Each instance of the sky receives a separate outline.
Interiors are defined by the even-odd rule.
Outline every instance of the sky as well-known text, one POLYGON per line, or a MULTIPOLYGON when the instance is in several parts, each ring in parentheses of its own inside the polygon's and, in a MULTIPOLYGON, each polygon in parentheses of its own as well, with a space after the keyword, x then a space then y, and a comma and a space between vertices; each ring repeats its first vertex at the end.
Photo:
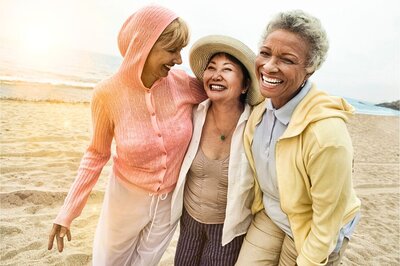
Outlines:
POLYGON ((319 18, 329 37, 330 45, 327 59, 320 69, 315 72, 311 78, 319 88, 332 94, 376 103, 400 100, 400 16, 398 12, 400 5, 399 0, 338 0, 334 1, 306 0, 277 1, 259 0, 238 1, 232 0, 206 0, 200 1, 166 0, 151 1, 139 0, 0 0, 0 41, 9 41, 16 42, 28 49, 45 51, 51 49, 77 49, 103 53, 119 56, 117 45, 117 37, 119 30, 126 18, 139 8, 147 4, 154 3, 162 5, 174 11, 188 23, 191 31, 191 40, 187 48, 182 51, 183 65, 188 67, 188 52, 191 45, 199 38, 211 34, 220 34, 232 36, 242 41, 257 53, 261 35, 270 18, 278 12, 294 9, 301 9, 319 18))

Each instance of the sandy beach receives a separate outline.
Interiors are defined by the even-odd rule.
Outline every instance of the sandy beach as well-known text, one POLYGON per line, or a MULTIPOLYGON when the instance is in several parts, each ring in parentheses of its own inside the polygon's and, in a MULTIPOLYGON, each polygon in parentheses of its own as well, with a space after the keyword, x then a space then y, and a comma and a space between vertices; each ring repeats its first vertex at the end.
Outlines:
MULTIPOLYGON (((71 229, 73 242, 67 242, 65 252, 59 253, 54 249, 48 252, 47 247, 48 234, 54 219, 75 176, 79 163, 90 137, 90 108, 88 104, 74 104, 0 100, 1 114, 1 136, 0 221, 0 265, 91 265, 91 254, 92 242, 104 192, 111 167, 111 160, 105 167, 81 216, 73 222, 71 229)), ((353 142, 355 153, 354 176, 353 180, 356 191, 362 202, 362 217, 343 259, 343 265, 400 265, 400 127, 400 116, 383 116, 357 115, 348 123, 353 142)), ((168 249, 164 255, 160 265, 172 265, 178 235, 177 231, 168 249)))

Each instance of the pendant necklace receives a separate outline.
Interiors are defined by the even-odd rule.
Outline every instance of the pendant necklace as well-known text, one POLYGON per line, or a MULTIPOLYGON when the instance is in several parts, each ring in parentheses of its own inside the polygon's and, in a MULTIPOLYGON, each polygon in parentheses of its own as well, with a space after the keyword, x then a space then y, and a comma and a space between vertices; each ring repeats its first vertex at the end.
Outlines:
POLYGON ((229 130, 227 134, 223 134, 221 130, 219 128, 216 121, 213 109, 212 107, 211 110, 212 114, 216 129, 217 129, 220 135, 220 140, 223 141, 228 137, 229 137, 229 136, 235 127, 236 125, 234 124, 232 128, 229 130))

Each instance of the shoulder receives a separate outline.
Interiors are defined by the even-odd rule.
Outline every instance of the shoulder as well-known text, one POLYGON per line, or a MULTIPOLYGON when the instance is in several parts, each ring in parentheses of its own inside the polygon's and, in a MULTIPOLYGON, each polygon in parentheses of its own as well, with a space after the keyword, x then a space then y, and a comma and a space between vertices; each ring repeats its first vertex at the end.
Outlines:
POLYGON ((93 90, 93 97, 92 95, 93 100, 97 99, 101 99, 103 102, 107 102, 109 100, 114 98, 121 93, 124 89, 124 84, 116 78, 114 77, 110 77, 110 78, 103 80, 96 85, 93 90))
POLYGON ((112 91, 116 89, 119 86, 115 83, 117 83, 115 79, 111 77, 111 78, 106 79, 99 82, 94 88, 93 93, 96 95, 102 95, 112 93, 112 91))
POLYGON ((196 104, 202 101, 207 98, 207 96, 204 90, 202 82, 193 77, 189 75, 183 70, 171 70, 167 77, 167 86, 169 86, 172 91, 178 92, 181 96, 185 96, 190 102, 196 104))
POLYGON ((190 87, 198 87, 202 88, 203 86, 202 82, 200 81, 196 78, 190 75, 186 72, 183 70, 178 69, 175 69, 171 70, 167 77, 168 80, 176 83, 181 83, 186 85, 190 87))
POLYGON ((118 94, 117 92, 121 90, 121 88, 113 78, 111 78, 113 77, 100 81, 94 88, 92 94, 91 103, 92 109, 97 110, 105 110, 110 109, 118 94))
POLYGON ((168 74, 167 78, 169 79, 167 80, 172 80, 176 82, 188 82, 190 77, 184 70, 176 69, 172 69, 168 74))
POLYGON ((310 137, 314 139, 315 143, 321 148, 332 146, 351 146, 351 141, 349 133, 345 122, 342 118, 336 117, 329 117, 331 118, 326 118, 312 123, 305 129, 304 134, 306 137, 310 137))

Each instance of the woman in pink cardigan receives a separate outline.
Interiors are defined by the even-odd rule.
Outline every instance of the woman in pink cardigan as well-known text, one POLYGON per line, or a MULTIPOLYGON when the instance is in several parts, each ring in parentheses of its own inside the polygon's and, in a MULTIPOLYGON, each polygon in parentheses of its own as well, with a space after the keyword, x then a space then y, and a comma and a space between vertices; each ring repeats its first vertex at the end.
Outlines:
POLYGON ((113 157, 113 165, 104 200, 93 244, 93 265, 156 265, 167 247, 175 231, 178 222, 170 223, 171 192, 174 190, 183 158, 192 134, 192 107, 206 98, 202 85, 183 71, 170 69, 176 64, 182 64, 180 50, 187 45, 189 36, 187 27, 184 21, 171 11, 163 7, 151 5, 136 11, 123 25, 118 37, 119 50, 124 59, 117 73, 97 86, 94 90, 91 106, 92 113, 93 133, 90 144, 81 161, 77 176, 53 225, 49 238, 48 249, 52 249, 55 238, 60 252, 64 249, 63 238, 71 239, 70 226, 73 219, 79 216, 104 166, 111 156, 111 145, 113 138, 116 145, 116 153, 113 157))

